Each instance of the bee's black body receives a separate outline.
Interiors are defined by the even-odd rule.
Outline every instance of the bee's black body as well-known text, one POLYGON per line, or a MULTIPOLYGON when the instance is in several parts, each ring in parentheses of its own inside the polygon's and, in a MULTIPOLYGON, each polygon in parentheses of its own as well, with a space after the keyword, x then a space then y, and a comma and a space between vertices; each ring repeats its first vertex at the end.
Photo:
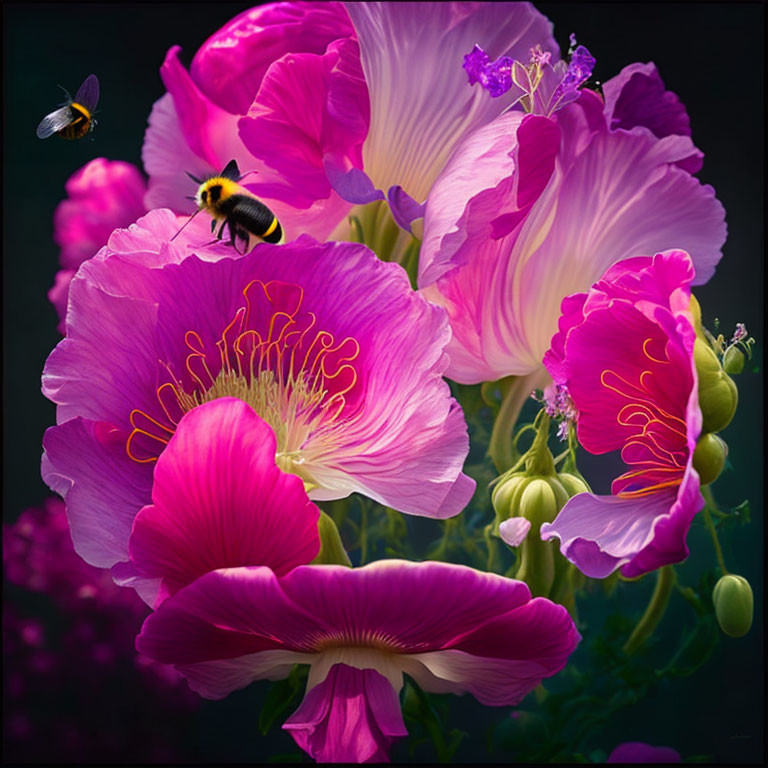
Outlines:
POLYGON ((241 177, 236 161, 232 160, 219 175, 203 180, 190 176, 199 186, 195 199, 198 205, 198 211, 206 210, 212 215, 211 232, 215 231, 218 223, 217 239, 221 239, 225 228, 229 226, 230 242, 237 249, 237 241, 243 241, 246 252, 253 245, 252 238, 275 244, 281 243, 284 235, 283 230, 273 212, 249 191, 238 183, 241 177))
POLYGON ((233 241, 238 237, 247 241, 250 233, 269 243, 279 243, 282 238, 282 231, 279 221, 269 234, 265 234, 273 224, 275 217, 271 210, 256 198, 249 195, 239 194, 233 194, 221 201, 218 205, 218 209, 226 218, 233 241))

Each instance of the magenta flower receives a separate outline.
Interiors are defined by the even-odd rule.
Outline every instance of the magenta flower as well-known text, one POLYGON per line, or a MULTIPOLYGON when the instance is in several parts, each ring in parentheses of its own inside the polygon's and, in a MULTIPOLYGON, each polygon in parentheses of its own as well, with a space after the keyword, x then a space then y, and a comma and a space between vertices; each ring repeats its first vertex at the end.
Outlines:
POLYGON ((661 763, 679 763, 682 759, 677 751, 668 747, 654 747, 642 742, 627 742, 619 745, 613 750, 607 759, 605 763, 642 763, 646 764, 661 763))
POLYGON ((320 244, 306 237, 284 246, 259 245, 244 257, 223 258, 232 251, 224 245, 193 249, 183 236, 169 244, 178 219, 168 211, 153 211, 129 229, 115 232, 106 248, 82 266, 72 284, 68 334, 48 358, 43 375, 43 393, 58 404, 56 425, 44 437, 43 478, 66 499, 76 549, 88 562, 105 568, 128 560, 128 539, 135 515, 150 502, 154 463, 173 436, 184 414, 202 404, 223 397, 237 397, 248 403, 274 429, 279 467, 303 477, 313 499, 343 498, 356 490, 403 512, 436 517, 454 516, 467 504, 476 484, 461 471, 469 447, 465 420, 442 375, 448 362, 443 350, 451 333, 444 312, 413 292, 403 269, 380 261, 364 246, 348 243, 320 244))
POLYGON ((60 258, 61 270, 56 274, 55 283, 47 296, 54 305, 61 321, 59 329, 64 334, 64 318, 66 313, 69 284, 80 264, 92 256, 105 244, 114 229, 128 226, 146 212, 143 200, 147 185, 136 167, 128 163, 97 158, 85 165, 70 177, 65 186, 68 198, 59 204, 54 214, 54 239, 61 248, 60 258))
POLYGON ((194 209, 184 197, 194 190, 184 170, 200 176, 218 170, 234 157, 242 169, 258 171, 243 182, 275 211, 290 241, 302 232, 324 239, 342 224, 353 205, 387 198, 397 222, 408 229, 412 220, 423 216, 423 203, 435 179, 460 139, 500 114, 512 99, 489 100, 457 77, 463 53, 479 39, 496 55, 524 56, 536 44, 558 57, 549 22, 528 3, 465 4, 455 3, 293 3, 268 3, 240 14, 211 37, 195 55, 189 74, 178 64, 178 48, 171 48, 160 72, 168 92, 153 108, 142 156, 151 181, 147 204, 189 213, 194 209))
POLYGON ((695 334, 690 307, 690 287, 695 275, 691 258, 683 251, 669 251, 651 257, 638 257, 617 263, 585 294, 572 295, 563 301, 563 314, 544 363, 556 383, 566 387, 577 413, 577 433, 580 444, 591 453, 600 454, 619 449, 629 470, 613 481, 611 496, 582 493, 570 498, 553 522, 541 525, 541 539, 560 538, 562 553, 589 577, 602 578, 621 566, 622 574, 630 578, 687 558, 686 536, 694 515, 705 505, 691 460, 702 426, 693 353, 695 334))
POLYGON ((207 698, 221 698, 255 680, 286 678, 294 664, 311 664, 305 700, 284 725, 300 746, 319 762, 385 761, 391 741, 407 735, 397 695, 406 672, 426 691, 461 694, 468 691, 486 706, 515 705, 543 679, 561 670, 580 638, 566 609, 543 598, 532 599, 524 583, 457 565, 384 560, 356 569, 339 566, 301 566, 280 579, 264 567, 223 569, 205 575, 167 600, 148 618, 137 641, 137 650, 155 659, 175 664, 196 691, 207 698))
POLYGON ((196 407, 181 418, 175 434, 155 465, 152 504, 143 508, 134 519, 129 545, 132 568, 124 568, 120 575, 162 580, 158 601, 208 572, 223 567, 245 565, 268 565, 279 577, 299 565, 309 563, 321 550, 318 529, 319 509, 308 500, 301 478, 283 472, 275 465, 276 443, 274 431, 243 401, 233 398, 222 398, 196 407))
MULTIPOLYGON (((723 209, 711 187, 702 185, 691 174, 700 168, 702 155, 691 142, 688 117, 677 97, 665 90, 653 64, 630 66, 604 85, 605 103, 592 91, 581 90, 579 98, 550 117, 510 111, 466 137, 434 184, 427 201, 419 269, 419 286, 430 300, 447 308, 453 330, 447 376, 465 384, 489 381, 509 375, 541 374, 541 362, 557 324, 562 298, 587 289, 613 262, 674 247, 688 251, 696 268, 695 284, 705 283, 714 272, 726 234, 723 209)), ((476 86, 465 87, 496 102, 476 86)))

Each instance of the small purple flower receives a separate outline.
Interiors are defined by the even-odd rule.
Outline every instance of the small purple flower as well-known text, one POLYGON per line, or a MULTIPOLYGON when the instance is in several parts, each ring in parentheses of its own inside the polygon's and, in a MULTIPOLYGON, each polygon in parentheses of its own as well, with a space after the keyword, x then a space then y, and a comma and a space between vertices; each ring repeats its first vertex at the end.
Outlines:
MULTIPOLYGON (((580 88, 591 76, 596 61, 584 46, 577 46, 571 53, 570 63, 559 61, 554 66, 550 64, 551 53, 536 46, 530 50, 528 65, 504 55, 494 62, 479 45, 475 44, 471 52, 464 57, 463 67, 467 72, 470 86, 478 83, 495 99, 511 91, 514 98, 512 105, 519 102, 525 112, 547 116, 563 108, 578 97, 580 88)), ((575 46, 575 36, 571 34, 571 45, 575 46)))

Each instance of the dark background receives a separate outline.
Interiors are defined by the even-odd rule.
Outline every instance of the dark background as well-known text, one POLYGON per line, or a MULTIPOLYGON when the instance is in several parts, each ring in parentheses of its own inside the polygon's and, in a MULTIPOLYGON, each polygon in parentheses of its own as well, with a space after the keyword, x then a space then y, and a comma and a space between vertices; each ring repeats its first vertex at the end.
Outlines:
MULTIPOLYGON (((714 488, 719 501, 727 507, 751 500, 752 525, 731 532, 723 543, 728 568, 747 577, 755 590, 756 618, 750 634, 742 640, 723 639, 715 655, 698 674, 663 687, 605 726, 599 748, 609 751, 620 741, 639 740, 672 746, 683 755, 709 754, 722 762, 760 762, 763 749, 762 603, 763 599, 763 389, 762 377, 764 249, 764 6, 759 3, 541 3, 536 6, 555 23, 555 34, 564 52, 572 31, 597 59, 595 77, 604 82, 632 61, 655 61, 668 88, 680 95, 691 117, 694 143, 707 155, 699 179, 713 186, 726 209, 729 233, 723 259, 712 282, 696 290, 708 328, 717 316, 726 335, 741 321, 759 341, 754 373, 750 363, 738 380, 741 407, 725 433, 734 470, 723 475, 714 488)), ((9 4, 3 6, 4 106, 4 450, 4 521, 13 523, 24 508, 40 504, 49 493, 38 475, 42 434, 55 420, 54 406, 40 395, 40 375, 46 356, 59 340, 56 315, 46 297, 57 268, 58 250, 52 240, 52 215, 69 175, 98 155, 140 164, 141 143, 152 103, 165 92, 157 71, 169 46, 180 43, 186 65, 199 45, 222 24, 251 4, 9 4), (91 141, 36 140, 35 131, 38 121, 62 100, 57 83, 73 92, 90 72, 98 73, 101 85, 98 124, 91 141)), ((217 703, 205 702, 189 725, 182 757, 204 761, 263 760, 271 753, 291 750, 291 740, 276 733, 269 748, 254 726, 265 685, 257 685, 217 703)), ((694 526, 688 539, 692 554, 684 573, 709 568, 714 555, 703 526, 694 526)), ((482 722, 489 711, 462 700, 461 710, 482 722)), ((472 762, 471 740, 456 757, 472 762)), ((651 585, 646 583, 633 599, 641 606, 651 585)), ((465 729, 478 734, 482 726, 466 722, 465 729)), ((74 690, 68 693, 73 707, 81 705, 74 690)), ((665 621, 674 624, 676 608, 674 603, 665 621)), ((130 712, 124 726, 131 729, 130 712)))

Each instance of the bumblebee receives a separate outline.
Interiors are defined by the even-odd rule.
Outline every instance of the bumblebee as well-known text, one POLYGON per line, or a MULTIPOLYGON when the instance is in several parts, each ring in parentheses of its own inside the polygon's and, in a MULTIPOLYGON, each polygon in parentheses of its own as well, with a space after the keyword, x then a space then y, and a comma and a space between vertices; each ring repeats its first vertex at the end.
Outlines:
POLYGON ((67 100, 62 107, 44 117, 38 126, 36 132, 37 138, 44 139, 49 137, 55 133, 64 138, 70 140, 82 138, 92 130, 96 124, 93 115, 99 100, 99 82, 97 77, 92 74, 87 77, 78 90, 74 100, 65 89, 67 100))
POLYGON ((208 212, 212 217, 211 232, 214 233, 216 226, 220 225, 214 242, 222 239, 225 227, 228 227, 231 245, 240 253, 246 253, 259 240, 275 244, 283 241, 283 229, 272 211, 250 192, 238 183, 242 178, 236 160, 231 160, 219 175, 203 180, 187 174, 194 181, 199 184, 198 190, 193 198, 199 208, 188 221, 202 211, 208 212), (241 241, 245 246, 241 252, 237 246, 241 241))

